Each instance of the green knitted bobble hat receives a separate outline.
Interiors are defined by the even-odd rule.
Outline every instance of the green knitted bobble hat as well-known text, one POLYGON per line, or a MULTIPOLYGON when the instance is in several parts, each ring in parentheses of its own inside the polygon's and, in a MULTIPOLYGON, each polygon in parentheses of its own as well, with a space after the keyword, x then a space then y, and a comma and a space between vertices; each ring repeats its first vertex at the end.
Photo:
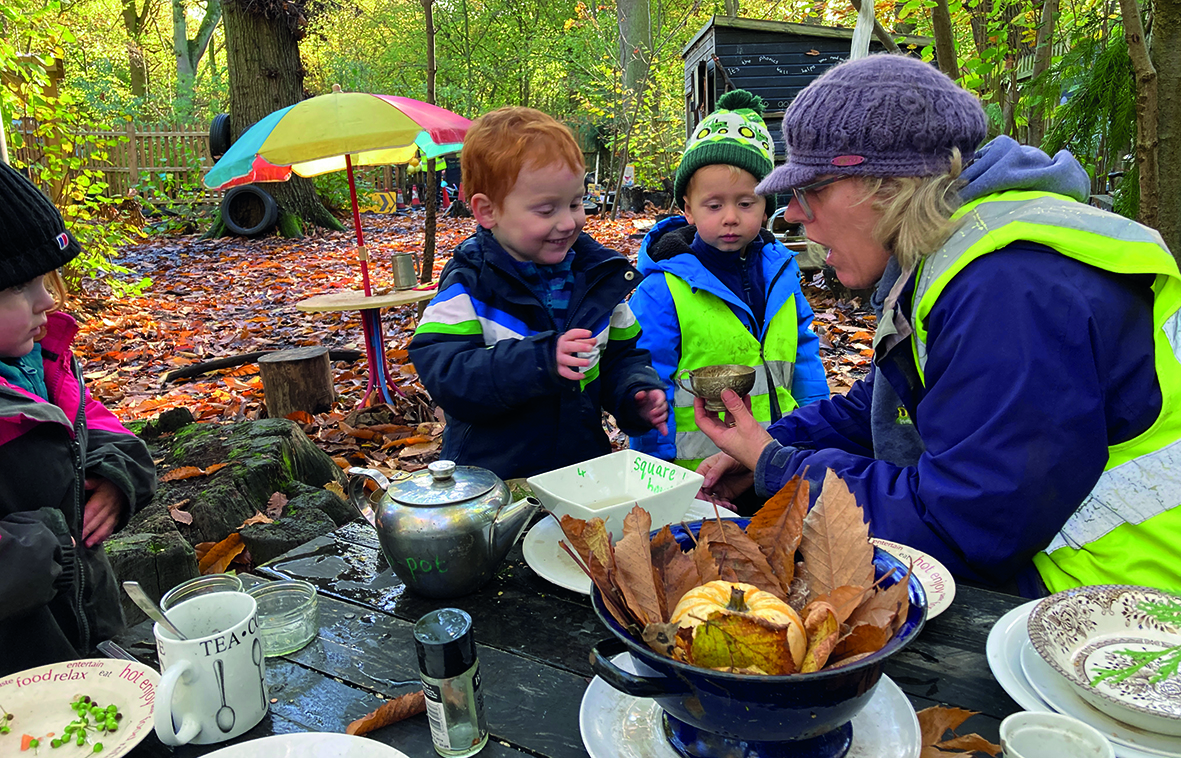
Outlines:
POLYGON ((774 168, 772 138, 761 116, 765 106, 762 98, 740 89, 727 92, 718 99, 716 110, 707 116, 696 128, 685 149, 674 179, 674 201, 682 206, 689 181, 695 171, 705 166, 716 164, 729 164, 744 169, 760 181, 774 168))

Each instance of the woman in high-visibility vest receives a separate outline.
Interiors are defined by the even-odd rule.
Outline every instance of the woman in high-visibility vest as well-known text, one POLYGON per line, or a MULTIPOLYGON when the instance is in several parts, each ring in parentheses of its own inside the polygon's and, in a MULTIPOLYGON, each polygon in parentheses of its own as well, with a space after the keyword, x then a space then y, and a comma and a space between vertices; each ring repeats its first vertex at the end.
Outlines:
POLYGON ((1053 157, 1002 136, 983 146, 987 123, 979 101, 929 64, 903 56, 874 55, 836 66, 800 93, 787 112, 782 126, 790 160, 762 182, 759 193, 793 192, 786 220, 804 223, 808 237, 831 249, 827 260, 848 287, 874 287, 879 319, 872 372, 844 396, 807 406, 763 431, 735 396, 727 396, 733 428, 698 407, 698 426, 724 451, 701 464, 707 490, 728 497, 744 481, 766 496, 799 473, 819 482, 829 468, 845 481, 866 513, 873 534, 912 546, 941 560, 958 577, 1033 597, 1083 584, 1123 583, 1181 591, 1181 427, 1181 273, 1157 231, 1087 205, 1090 183, 1084 168, 1064 150, 1053 157))

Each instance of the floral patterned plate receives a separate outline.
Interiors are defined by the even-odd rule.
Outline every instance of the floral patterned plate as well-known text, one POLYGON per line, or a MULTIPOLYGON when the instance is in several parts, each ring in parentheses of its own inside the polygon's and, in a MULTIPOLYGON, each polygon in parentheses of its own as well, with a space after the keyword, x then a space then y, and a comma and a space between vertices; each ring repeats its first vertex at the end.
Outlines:
POLYGON ((1141 608, 1143 603, 1178 603, 1181 599, 1151 588, 1114 585, 1097 585, 1076 588, 1057 593, 1041 601, 1030 615, 1028 626, 1030 639, 1036 652, 1089 703, 1110 716, 1133 726, 1162 734, 1181 736, 1181 675, 1169 676, 1158 682, 1151 682, 1160 664, 1151 663, 1121 681, 1119 677, 1095 680, 1105 670, 1124 669, 1135 663, 1126 651, 1160 652, 1181 644, 1181 630, 1150 615, 1141 608))

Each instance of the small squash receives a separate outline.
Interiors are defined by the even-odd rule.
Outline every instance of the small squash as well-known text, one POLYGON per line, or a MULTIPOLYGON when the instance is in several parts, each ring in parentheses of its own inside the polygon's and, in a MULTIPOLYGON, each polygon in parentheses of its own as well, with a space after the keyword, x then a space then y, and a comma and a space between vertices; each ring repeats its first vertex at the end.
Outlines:
POLYGON ((788 645, 793 659, 798 667, 805 657, 807 646, 807 636, 803 622, 798 613, 778 597, 749 584, 716 580, 687 591, 676 605, 669 622, 676 623, 681 627, 694 629, 713 613, 720 611, 731 613, 744 613, 788 628, 788 645))

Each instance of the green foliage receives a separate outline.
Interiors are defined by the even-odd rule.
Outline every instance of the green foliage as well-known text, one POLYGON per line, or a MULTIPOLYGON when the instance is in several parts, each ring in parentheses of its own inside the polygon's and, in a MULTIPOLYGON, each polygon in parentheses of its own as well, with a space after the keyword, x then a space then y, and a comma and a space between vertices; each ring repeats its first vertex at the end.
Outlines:
POLYGON ((1051 154, 1061 149, 1068 149, 1076 155, 1097 155, 1103 146, 1121 153, 1127 151, 1135 136, 1135 88, 1131 62, 1122 32, 1104 38, 1080 40, 1055 68, 1055 74, 1066 84, 1067 100, 1055 113, 1054 123, 1046 135, 1043 146, 1051 154))
MULTIPOLYGON (((339 171, 314 177, 313 181, 317 192, 325 208, 331 213, 351 212, 351 203, 347 172, 339 171)), ((357 194, 359 199, 371 193, 375 190, 376 185, 373 171, 362 168, 354 170, 354 181, 357 194)))

